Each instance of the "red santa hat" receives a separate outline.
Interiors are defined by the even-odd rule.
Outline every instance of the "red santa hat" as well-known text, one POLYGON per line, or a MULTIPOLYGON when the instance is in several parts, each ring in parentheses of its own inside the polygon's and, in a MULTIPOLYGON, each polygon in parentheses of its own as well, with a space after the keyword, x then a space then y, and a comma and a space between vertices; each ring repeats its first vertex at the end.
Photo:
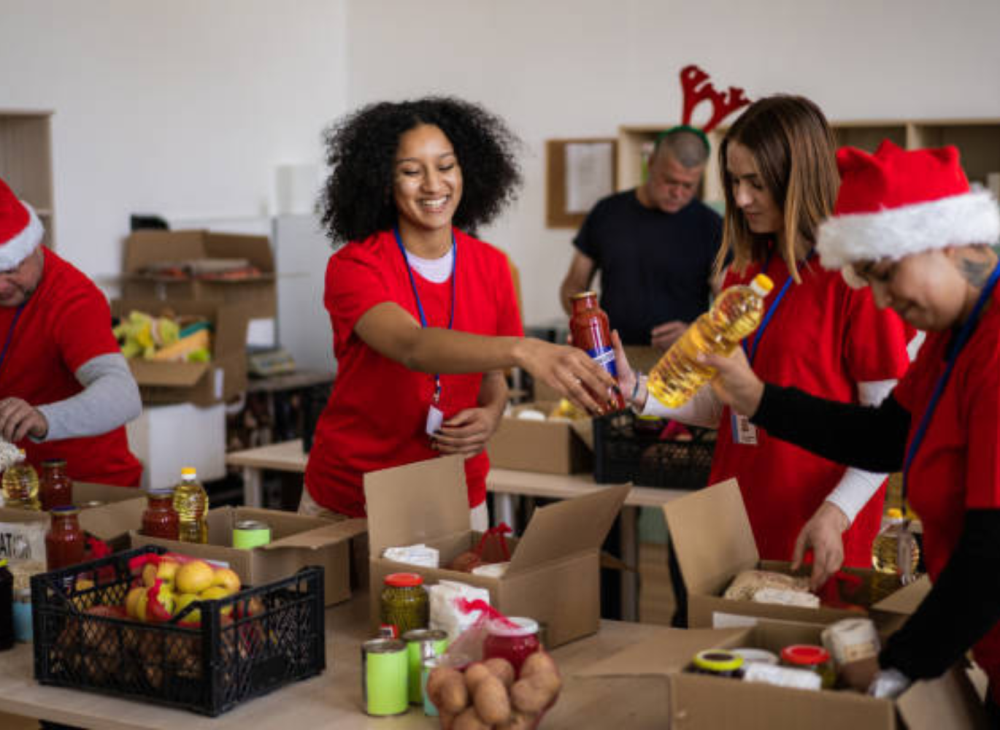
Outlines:
POLYGON ((0 271, 15 269, 40 243, 44 234, 44 228, 31 206, 17 198, 4 181, 0 178, 0 271))
POLYGON ((833 215, 819 226, 817 246, 823 267, 842 270, 851 285, 862 284, 849 266, 859 261, 898 260, 908 255, 932 249, 974 244, 996 244, 1000 238, 1000 208, 989 192, 971 188, 959 162, 959 153, 955 147, 906 151, 886 139, 873 155, 852 147, 841 148, 836 155, 842 181, 833 215))

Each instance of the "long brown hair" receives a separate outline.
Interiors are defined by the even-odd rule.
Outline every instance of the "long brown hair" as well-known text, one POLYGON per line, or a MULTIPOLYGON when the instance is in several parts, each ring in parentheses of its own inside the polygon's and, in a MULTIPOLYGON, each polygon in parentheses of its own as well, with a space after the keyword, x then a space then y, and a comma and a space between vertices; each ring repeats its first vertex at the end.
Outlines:
POLYGON ((807 251, 814 245, 818 225, 831 214, 839 185, 833 134, 822 111, 810 100, 798 96, 778 95, 758 100, 747 109, 727 132, 719 148, 719 160, 726 205, 722 246, 715 264, 718 273, 732 252, 732 268, 742 273, 750 263, 765 261, 771 234, 753 234, 735 201, 732 179, 727 168, 727 151, 731 141, 743 145, 753 156, 763 183, 784 215, 784 243, 779 253, 797 282, 796 248, 800 238, 805 245, 800 248, 807 251))

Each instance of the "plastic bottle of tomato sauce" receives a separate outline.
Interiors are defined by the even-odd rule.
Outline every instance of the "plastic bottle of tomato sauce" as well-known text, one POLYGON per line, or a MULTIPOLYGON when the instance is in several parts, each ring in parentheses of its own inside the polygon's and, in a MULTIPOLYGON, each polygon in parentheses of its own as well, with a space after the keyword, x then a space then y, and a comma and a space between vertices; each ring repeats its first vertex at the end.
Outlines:
MULTIPOLYGON (((574 346, 583 350, 617 380, 618 376, 614 352, 612 344, 608 317, 598 306, 597 294, 591 290, 572 295, 572 315, 570 321, 570 329, 574 346)), ((616 391, 608 395, 615 400, 617 411, 625 408, 624 396, 616 391)), ((598 402, 603 402, 607 399, 596 395, 598 402)))

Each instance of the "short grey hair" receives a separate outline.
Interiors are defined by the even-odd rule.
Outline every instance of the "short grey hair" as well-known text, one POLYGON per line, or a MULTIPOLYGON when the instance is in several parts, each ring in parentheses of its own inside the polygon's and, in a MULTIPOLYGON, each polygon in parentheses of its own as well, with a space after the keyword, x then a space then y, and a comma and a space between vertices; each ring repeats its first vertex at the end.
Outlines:
POLYGON ((692 169, 706 164, 709 153, 705 143, 696 133, 681 129, 664 135, 660 140, 654 152, 654 156, 666 151, 685 168, 692 169))

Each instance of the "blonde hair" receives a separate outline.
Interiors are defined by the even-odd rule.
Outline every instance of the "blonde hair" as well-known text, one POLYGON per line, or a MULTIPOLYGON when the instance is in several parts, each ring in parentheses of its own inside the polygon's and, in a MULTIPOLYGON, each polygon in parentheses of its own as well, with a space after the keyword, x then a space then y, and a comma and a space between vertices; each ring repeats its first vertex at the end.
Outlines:
POLYGON ((722 245, 715 263, 716 272, 722 271, 731 251, 733 269, 742 273, 750 263, 765 261, 772 234, 756 234, 751 231, 744 215, 734 202, 733 183, 726 164, 729 144, 735 142, 745 147, 754 158, 763 184, 769 191, 784 217, 784 242, 779 252, 796 282, 801 281, 797 271, 796 254, 800 240, 804 242, 803 250, 810 250, 815 243, 818 225, 832 213, 839 184, 833 134, 822 111, 812 101, 800 96, 777 95, 758 100, 743 113, 725 135, 719 150, 719 160, 726 205, 722 245))

